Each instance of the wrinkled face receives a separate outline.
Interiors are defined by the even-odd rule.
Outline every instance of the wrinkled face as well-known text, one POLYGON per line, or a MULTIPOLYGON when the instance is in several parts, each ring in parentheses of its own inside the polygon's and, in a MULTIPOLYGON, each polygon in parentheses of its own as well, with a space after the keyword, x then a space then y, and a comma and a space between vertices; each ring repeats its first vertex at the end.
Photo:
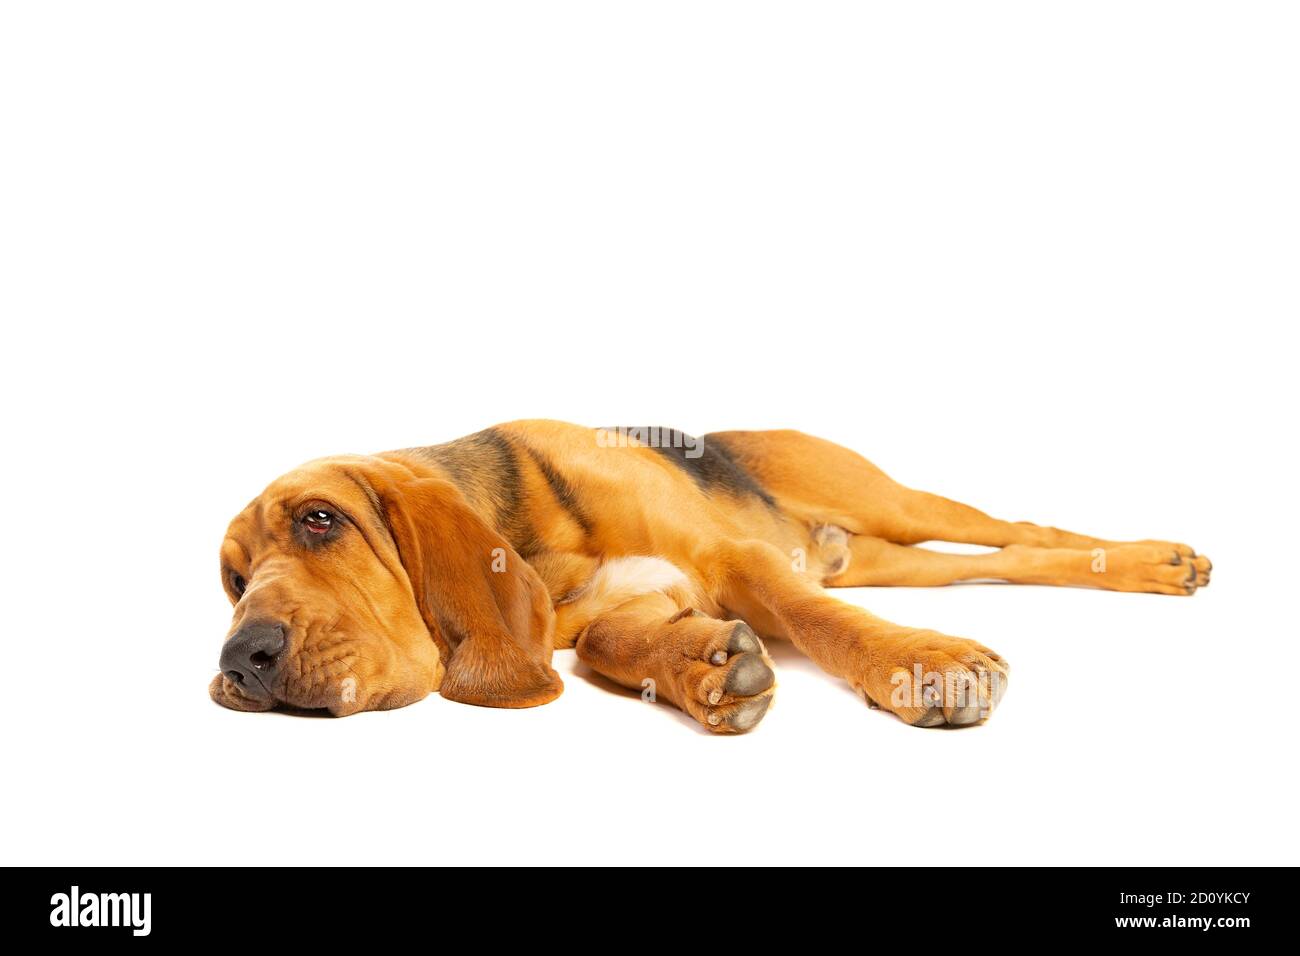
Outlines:
POLYGON ((232 521, 221 549, 221 580, 235 612, 220 658, 220 674, 211 682, 210 695, 220 704, 238 710, 267 710, 279 704, 300 708, 322 708, 339 716, 363 710, 386 709, 412 703, 437 689, 445 671, 438 641, 422 616, 411 579, 373 481, 373 460, 347 457, 315 461, 278 479, 232 521))

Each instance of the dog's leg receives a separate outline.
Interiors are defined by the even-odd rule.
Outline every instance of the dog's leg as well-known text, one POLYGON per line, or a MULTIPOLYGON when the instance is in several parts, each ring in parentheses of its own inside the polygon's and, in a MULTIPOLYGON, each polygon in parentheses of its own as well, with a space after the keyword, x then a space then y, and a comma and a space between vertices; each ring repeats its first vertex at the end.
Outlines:
POLYGON ((899 545, 879 538, 855 535, 847 541, 850 558, 845 571, 824 581, 826 587, 881 586, 940 586, 964 580, 997 579, 1014 583, 1094 587, 1114 590, 1186 595, 1209 583, 1211 564, 1206 557, 1185 558, 1167 546, 1138 544, 1098 547, 1088 550, 1011 545, 992 553, 975 555, 948 554, 912 546, 899 545))
POLYGON ((1185 544, 1155 540, 1119 542, 1026 522, 1011 522, 994 518, 970 506, 933 494, 893 484, 877 501, 875 517, 879 530, 872 533, 900 544, 911 544, 932 540, 1000 547, 1015 545, 1042 548, 1082 550, 1106 549, 1129 545, 1145 545, 1159 548, 1187 559, 1195 556, 1195 550, 1185 544))
POLYGON ((920 726, 961 725, 981 722, 1001 698, 1009 669, 1003 659, 986 647, 970 640, 892 624, 862 609, 834 599, 814 583, 791 569, 789 559, 780 549, 762 542, 745 541, 720 544, 709 554, 707 564, 711 571, 710 588, 729 611, 739 614, 762 634, 787 638, 825 670, 847 681, 874 704, 892 711, 908 723, 920 726))
MULTIPOLYGON (((902 545, 934 540, 1000 547, 1012 545, 1083 550, 1115 547, 1123 543, 1029 523, 999 520, 968 505, 901 485, 856 452, 820 438, 793 431, 719 432, 704 437, 722 446, 774 495, 787 513, 812 523, 837 525, 857 534, 882 538, 902 545)), ((1190 546, 1174 542, 1146 540, 1128 543, 1171 549, 1186 560, 1196 554, 1190 546)))
POLYGON ((768 710, 775 688, 775 676, 762 644, 745 622, 719 620, 681 606, 663 593, 651 593, 638 596, 599 616, 583 630, 575 646, 579 658, 599 673, 621 685, 639 691, 649 700, 663 699, 682 709, 713 733, 742 733, 756 726, 768 710))

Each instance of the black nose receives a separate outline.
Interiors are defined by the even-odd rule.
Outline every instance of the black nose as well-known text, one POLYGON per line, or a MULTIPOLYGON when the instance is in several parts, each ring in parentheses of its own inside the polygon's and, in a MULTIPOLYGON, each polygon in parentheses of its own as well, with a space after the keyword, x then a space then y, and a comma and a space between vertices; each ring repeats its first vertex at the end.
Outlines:
POLYGON ((220 656, 220 667, 224 674, 250 696, 266 698, 270 696, 269 686, 280 661, 280 655, 285 645, 284 627, 280 623, 257 622, 244 625, 227 640, 220 656))

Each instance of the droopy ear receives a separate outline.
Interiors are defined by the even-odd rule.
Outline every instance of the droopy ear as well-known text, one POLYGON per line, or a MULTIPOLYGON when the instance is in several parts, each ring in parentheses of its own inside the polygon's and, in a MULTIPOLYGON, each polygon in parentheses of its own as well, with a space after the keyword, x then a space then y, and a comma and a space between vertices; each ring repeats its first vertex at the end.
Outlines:
POLYGON ((550 665, 554 616, 548 592, 536 572, 474 512, 454 484, 438 478, 419 478, 394 485, 380 494, 385 516, 415 592, 420 611, 431 630, 440 635, 453 652, 439 691, 445 698, 478 705, 518 708, 545 704, 560 695, 564 684, 550 665))

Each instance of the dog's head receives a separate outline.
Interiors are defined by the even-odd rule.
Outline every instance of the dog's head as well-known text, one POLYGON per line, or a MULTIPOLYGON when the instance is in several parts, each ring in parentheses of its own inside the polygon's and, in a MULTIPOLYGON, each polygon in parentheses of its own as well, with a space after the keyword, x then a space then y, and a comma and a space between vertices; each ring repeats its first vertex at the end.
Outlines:
POLYGON ((545 587, 531 567, 473 509, 456 486, 411 462, 377 457, 337 457, 312 462, 276 480, 231 522, 221 549, 221 580, 235 611, 209 694, 220 704, 238 710, 267 710, 277 705, 327 710, 335 715, 404 706, 436 690, 453 700, 493 706, 522 707, 544 703, 559 695, 563 685, 550 666, 553 613, 545 587))

